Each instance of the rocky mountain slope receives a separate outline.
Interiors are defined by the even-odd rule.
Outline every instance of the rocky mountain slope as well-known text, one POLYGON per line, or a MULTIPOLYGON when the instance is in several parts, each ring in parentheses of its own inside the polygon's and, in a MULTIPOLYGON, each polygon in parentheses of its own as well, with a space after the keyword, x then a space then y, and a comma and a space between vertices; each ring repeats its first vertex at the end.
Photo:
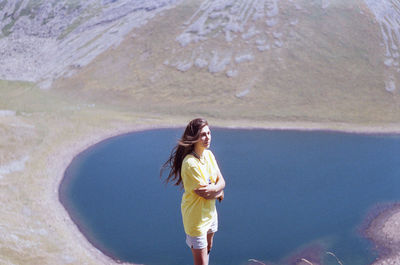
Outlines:
POLYGON ((33 0, 2 0, 0 4, 0 78, 10 80, 22 80, 36 82, 41 82, 41 86, 45 88, 50 87, 52 80, 62 76, 68 75, 91 62, 94 58, 110 47, 117 45, 133 28, 144 24, 152 17, 166 7, 170 7, 178 1, 174 0, 130 1, 126 0, 112 1, 90 0, 86 1, 66 0, 37 1, 33 0))
POLYGON ((23 0, 12 1, 2 0, 0 4, 0 79, 33 81, 42 88, 52 88, 82 96, 89 95, 100 102, 115 102, 117 106, 133 111, 146 111, 176 114, 183 113, 202 113, 215 116, 224 115, 241 119, 298 120, 346 122, 395 122, 399 120, 399 96, 397 87, 399 72, 400 3, 396 0, 375 1, 369 0, 255 0, 181 1, 173 0, 129 1, 125 0, 109 1, 92 0, 88 1, 45 1, 23 0), (175 102, 186 107, 182 109, 174 107, 175 102), (229 107, 230 114, 224 110, 229 107))

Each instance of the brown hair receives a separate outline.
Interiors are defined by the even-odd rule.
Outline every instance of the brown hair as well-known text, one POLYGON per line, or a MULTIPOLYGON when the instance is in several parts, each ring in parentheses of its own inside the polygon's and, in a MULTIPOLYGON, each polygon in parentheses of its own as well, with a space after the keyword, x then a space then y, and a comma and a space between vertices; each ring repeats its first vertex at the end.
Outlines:
POLYGON ((182 163, 186 155, 191 153, 194 149, 194 144, 199 141, 200 136, 200 132, 202 128, 208 125, 208 123, 205 119, 201 118, 197 118, 189 122, 181 138, 176 146, 172 149, 171 154, 169 158, 163 165, 160 172, 160 178, 163 172, 166 168, 170 168, 170 171, 165 181, 166 183, 170 182, 174 182, 174 185, 179 186, 183 186, 181 175, 181 171, 182 163))

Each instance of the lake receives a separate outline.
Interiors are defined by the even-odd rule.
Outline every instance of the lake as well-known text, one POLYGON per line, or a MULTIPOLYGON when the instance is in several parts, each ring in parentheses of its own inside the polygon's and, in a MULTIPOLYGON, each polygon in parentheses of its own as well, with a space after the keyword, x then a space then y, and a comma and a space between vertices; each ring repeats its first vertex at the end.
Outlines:
MULTIPOLYGON (((210 261, 210 265, 236 265, 262 262, 266 264, 292 264, 301 258, 329 265, 338 263, 332 252, 345 264, 362 265, 370 263, 378 257, 373 245, 362 237, 361 226, 373 208, 382 207, 400 199, 400 135, 373 135, 318 131, 303 131, 211 128, 212 136, 211 149, 215 155, 227 183, 224 202, 217 204, 219 216, 219 230, 216 234, 210 261)), ((192 264, 192 254, 186 245, 180 210, 182 190, 172 185, 165 185, 159 177, 160 168, 183 131, 181 128, 150 130, 117 136, 98 143, 76 156, 67 169, 59 191, 60 200, 81 231, 92 244, 109 256, 117 260, 150 265, 167 265, 192 264)))

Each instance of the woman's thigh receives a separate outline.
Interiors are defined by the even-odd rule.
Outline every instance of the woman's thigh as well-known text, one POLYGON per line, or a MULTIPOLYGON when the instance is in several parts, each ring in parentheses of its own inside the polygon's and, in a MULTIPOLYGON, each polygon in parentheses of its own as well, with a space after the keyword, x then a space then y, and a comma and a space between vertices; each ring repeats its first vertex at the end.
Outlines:
POLYGON ((212 246, 213 242, 213 240, 215 233, 211 233, 207 234, 207 240, 208 246, 212 246))

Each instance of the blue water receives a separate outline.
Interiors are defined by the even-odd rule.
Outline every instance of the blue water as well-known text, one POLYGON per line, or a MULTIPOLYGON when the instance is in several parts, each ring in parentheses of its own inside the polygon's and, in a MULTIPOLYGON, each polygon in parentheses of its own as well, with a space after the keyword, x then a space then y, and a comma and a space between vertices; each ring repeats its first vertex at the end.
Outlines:
MULTIPOLYGON (((371 244, 361 236, 360 226, 370 210, 378 204, 386 204, 400 200, 400 135, 366 135, 330 132, 315 132, 224 129, 212 128, 213 138, 211 149, 215 154, 227 183, 224 202, 217 204, 219 215, 219 230, 216 234, 210 265, 247 264, 249 259, 256 259, 265 263, 288 264, 301 257, 314 262, 320 260, 325 264, 338 264, 334 258, 325 252, 332 252, 346 265, 366 265, 378 257, 371 244)), ((175 265, 192 263, 191 253, 185 244, 185 236, 182 225, 180 211, 181 189, 171 185, 165 186, 159 178, 159 170, 184 129, 164 129, 132 133, 112 138, 93 146, 77 156, 66 170, 64 179, 60 187, 60 200, 89 241, 108 255, 119 260, 152 265, 175 265)))

